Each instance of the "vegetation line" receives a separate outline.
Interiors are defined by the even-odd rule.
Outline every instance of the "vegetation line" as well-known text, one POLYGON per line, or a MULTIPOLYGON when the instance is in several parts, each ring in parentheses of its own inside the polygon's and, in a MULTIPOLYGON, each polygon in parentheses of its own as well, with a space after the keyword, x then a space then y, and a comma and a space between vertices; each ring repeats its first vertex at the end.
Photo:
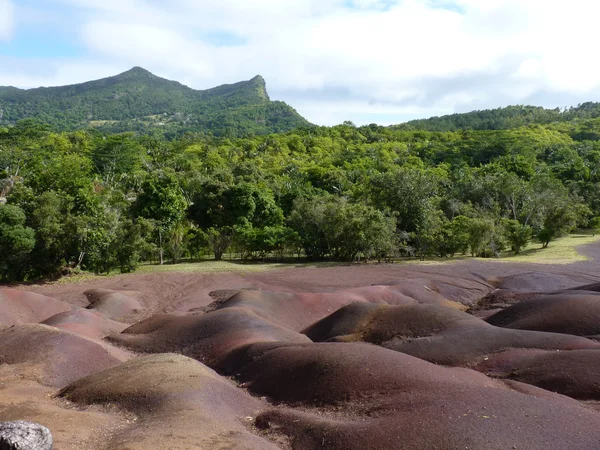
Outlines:
POLYGON ((600 230, 600 119, 581 117, 554 123, 499 130, 426 131, 374 126, 355 127, 351 122, 335 127, 312 127, 281 134, 230 139, 191 133, 170 141, 159 135, 107 134, 86 131, 56 132, 34 121, 25 121, 0 130, 0 282, 23 281, 82 271, 98 273, 133 272, 143 261, 160 263, 212 257, 218 261, 229 253, 239 254, 243 261, 294 260, 353 262, 403 260, 409 258, 438 262, 457 257, 503 258, 517 262, 570 262, 582 259, 570 244, 587 242, 585 238, 557 239, 577 229, 600 230), (530 247, 534 239, 544 251, 530 247))

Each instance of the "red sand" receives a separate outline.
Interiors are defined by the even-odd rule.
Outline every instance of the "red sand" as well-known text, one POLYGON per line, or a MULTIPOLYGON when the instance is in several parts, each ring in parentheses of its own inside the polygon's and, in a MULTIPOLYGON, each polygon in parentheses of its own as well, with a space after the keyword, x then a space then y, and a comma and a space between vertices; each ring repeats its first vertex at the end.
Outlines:
MULTIPOLYGON (((600 284, 598 260, 566 266, 541 266, 469 261, 447 265, 361 265, 288 269, 258 273, 124 275, 77 285, 31 285, 0 293, 0 420, 30 420, 51 428, 57 449, 113 450, 157 448, 174 449, 404 449, 409 450, 518 449, 588 450, 600 448, 600 414, 577 400, 600 400, 600 343, 581 336, 599 336, 600 311, 595 304, 600 284), (463 311, 468 307, 491 323, 463 311), (584 286, 587 293, 563 291, 584 286), (495 319, 488 309, 497 309, 495 319)), ((600 258, 600 245, 583 249, 592 257, 600 258)))

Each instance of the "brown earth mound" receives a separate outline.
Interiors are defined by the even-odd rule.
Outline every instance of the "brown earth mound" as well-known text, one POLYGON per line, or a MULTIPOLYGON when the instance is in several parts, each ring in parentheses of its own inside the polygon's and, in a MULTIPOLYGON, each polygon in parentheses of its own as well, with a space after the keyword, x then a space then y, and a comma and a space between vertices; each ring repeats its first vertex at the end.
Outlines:
POLYGON ((103 314, 96 311, 81 309, 77 309, 71 311, 60 313, 42 322, 44 324, 75 333, 95 339, 101 339, 112 334, 119 333, 125 329, 128 325, 105 318, 103 314))
POLYGON ((534 298, 544 294, 532 292, 520 292, 503 289, 498 289, 484 297, 470 307, 469 312, 479 317, 486 318, 499 311, 522 301, 534 298), (488 312, 490 311, 495 311, 492 313, 488 312))
POLYGON ((144 309, 139 301, 142 295, 141 292, 133 291, 116 291, 104 289, 93 289, 83 292, 90 304, 87 309, 99 312, 109 319, 127 323, 133 323, 138 315, 144 309))
POLYGON ((138 416, 136 423, 115 436, 107 444, 106 448, 135 450, 153 448, 185 449, 190 448, 207 449, 276 449, 275 445, 250 433, 243 424, 250 424, 258 412, 265 406, 260 400, 253 398, 205 366, 191 359, 178 355, 165 354, 139 358, 108 370, 80 379, 60 392, 60 396, 82 405, 101 404, 116 404, 138 416))
POLYGON ((514 329, 544 331, 582 336, 591 336, 600 334, 600 295, 593 292, 571 290, 549 295, 543 295, 517 303, 487 318, 487 322, 497 326, 514 329))
POLYGON ((0 421, 9 421, 24 420, 39 423, 51 430, 56 450, 109 450, 105 443, 110 435, 133 419, 112 409, 100 407, 90 407, 85 409, 77 408, 64 400, 55 398, 56 390, 39 384, 34 381, 22 378, 28 373, 19 372, 15 366, 1 365, 0 370, 0 377, 2 381, 0 400, 0 421))
POLYGON ((198 360, 212 367, 218 360, 237 348, 251 343, 281 341, 296 342, 311 342, 306 336, 268 321, 259 316, 252 309, 241 307, 231 307, 204 314, 193 314, 184 316, 170 315, 158 315, 137 324, 127 329, 121 334, 108 338, 113 342, 138 352, 155 353, 177 352, 198 360))
POLYGON ((600 400, 600 349, 594 349, 563 351, 524 350, 516 349, 499 353, 491 356, 479 364, 476 369, 496 378, 509 379, 537 386, 544 389, 582 400, 600 400))
POLYGON ((566 273, 528 272, 520 271, 518 274, 502 277, 500 282, 497 287, 503 289, 520 292, 549 292, 567 289, 580 285, 585 278, 566 273))
MULTIPOLYGON (((0 365, 0 420, 32 420, 50 428, 60 449, 99 450, 157 448, 182 449, 194 448, 366 449, 591 449, 600 448, 600 415, 589 408, 597 397, 600 343, 578 336, 497 327, 460 310, 502 287, 488 305, 499 308, 556 290, 598 281, 596 266, 544 267, 469 261, 446 265, 357 265, 232 274, 152 274, 99 278, 85 285, 56 284, 26 287, 85 308, 85 290, 92 304, 84 311, 64 311, 47 321, 63 331, 37 324, 22 334, 33 338, 6 339, 0 327, 0 363, 4 351, 14 362, 0 365), (173 352, 186 354, 238 379, 253 395, 269 397, 271 406, 191 359, 173 355, 138 357, 98 339, 116 326, 113 317, 130 324, 147 318, 108 340, 143 353, 173 352), (56 391, 36 381, 62 387, 61 372, 70 381, 84 374, 56 397, 56 391), (105 370, 99 351, 118 361, 136 358, 105 370), (498 379, 464 368, 445 368, 424 361, 475 368, 498 379), (584 409, 578 401, 537 387, 558 391, 589 402, 584 409), (39 330, 54 331, 38 339, 39 330)), ((570 291, 565 296, 594 296, 592 284, 586 292, 570 291)))
POLYGON ((244 307, 252 309, 260 316, 270 321, 295 330, 300 330, 346 305, 357 302, 398 305, 410 305, 422 303, 442 304, 459 308, 462 306, 447 300, 439 294, 427 289, 419 281, 422 291, 409 284, 397 286, 372 286, 329 293, 298 293, 272 292, 256 290, 252 291, 242 291, 222 302, 215 303, 215 308, 222 309, 233 307, 244 307))
POLYGON ((257 427, 288 435, 292 449, 435 449, 567 449, 572 450, 596 448, 600 445, 600 415, 579 406, 575 401, 539 390, 525 388, 531 395, 525 394, 470 370, 443 368, 406 355, 365 344, 335 343, 279 347, 265 351, 242 369, 240 378, 253 394, 266 396, 274 402, 309 407, 303 411, 280 408, 265 412, 257 418, 257 427))
POLYGON ((381 344, 396 338, 404 340, 430 336, 446 331, 468 327, 480 327, 486 325, 479 319, 456 309, 435 305, 420 305, 394 306, 380 305, 376 308, 355 304, 340 309, 335 313, 302 331, 314 341, 324 341, 332 339, 361 340, 372 343, 381 344))
POLYGON ((72 310, 71 306, 63 302, 53 298, 31 292, 13 289, 0 289, 0 325, 6 325, 8 326, 27 323, 38 323, 56 314, 72 310))
POLYGON ((600 283, 594 283, 586 285, 577 287, 572 289, 572 290, 576 290, 592 292, 600 292, 600 283))
POLYGON ((580 337, 551 333, 515 330, 493 326, 471 315, 452 308, 434 305, 418 305, 386 307, 371 310, 352 305, 319 322, 303 331, 314 340, 364 341, 418 357, 428 361, 451 366, 464 366, 472 364, 489 355, 510 348, 529 348, 551 350, 565 350, 595 348, 600 348, 600 344, 591 340, 580 337))
POLYGON ((83 376, 120 364, 123 360, 119 351, 111 353, 106 347, 74 334, 45 325, 37 324, 33 325, 20 325, 0 330, 0 364, 20 364, 30 368, 34 378, 47 385, 57 387, 61 387, 83 376))

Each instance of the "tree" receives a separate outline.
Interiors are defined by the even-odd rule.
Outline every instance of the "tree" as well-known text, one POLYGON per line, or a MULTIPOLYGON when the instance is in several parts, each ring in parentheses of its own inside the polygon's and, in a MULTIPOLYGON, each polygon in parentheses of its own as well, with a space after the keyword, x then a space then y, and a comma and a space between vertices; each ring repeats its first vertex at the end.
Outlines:
POLYGON ((120 225, 113 243, 112 251, 121 273, 131 273, 136 269, 146 254, 151 254, 155 249, 153 244, 149 242, 148 237, 152 235, 154 226, 151 221, 141 218, 134 221, 130 219, 123 220, 120 225))
POLYGON ((167 172, 151 174, 142 186, 142 192, 137 198, 135 202, 132 206, 132 211, 134 215, 153 220, 156 222, 156 231, 158 235, 159 259, 161 266, 164 261, 164 250, 165 240, 168 239, 168 233, 182 221, 185 216, 188 204, 184 195, 174 174, 167 172))
POLYGON ((494 224, 490 219, 476 218, 472 218, 469 223, 469 244, 472 256, 481 256, 483 257, 488 256, 489 252, 496 253, 497 249, 494 240, 494 224))
POLYGON ((389 210, 397 213, 398 230, 413 232, 423 228, 429 214, 428 207, 429 200, 437 195, 442 177, 440 171, 406 168, 400 168, 385 174, 374 177, 372 181, 372 197, 375 205, 381 210, 389 210))
POLYGON ((437 252, 443 240, 444 217, 442 211, 437 209, 431 205, 431 202, 427 202, 427 207, 423 211, 424 214, 421 222, 417 227, 416 231, 411 234, 416 245, 417 252, 421 260, 424 260, 426 256, 437 252))
POLYGON ((92 158, 96 171, 101 174, 103 179, 110 184, 114 183, 115 179, 120 175, 133 173, 140 167, 142 154, 144 149, 140 144, 133 139, 133 134, 122 134, 111 136, 102 136, 102 138, 97 140, 92 153, 92 158))
POLYGON ((573 230, 576 226, 581 217, 585 212, 585 207, 574 199, 570 199, 560 203, 556 203, 550 206, 545 216, 542 229, 538 232, 538 238, 542 244, 546 249, 551 241, 573 230))
POLYGON ((372 257, 383 258, 393 251, 395 231, 395 218, 388 216, 372 207, 361 203, 350 203, 346 199, 329 195, 306 199, 298 199, 290 217, 290 225, 298 234, 306 254, 310 259, 319 259, 329 255, 336 259, 350 261, 363 257, 367 259, 372 257))
POLYGON ((464 255, 468 251, 470 243, 470 235, 471 219, 462 215, 454 217, 450 222, 445 223, 442 230, 442 243, 440 247, 441 256, 451 255, 452 256, 459 252, 464 255))
POLYGON ((0 205, 0 253, 2 256, 0 259, 0 280, 7 281, 11 281, 23 279, 26 274, 29 256, 35 245, 35 233, 33 229, 25 226, 26 217, 22 209, 16 206, 10 205, 0 205))
POLYGON ((600 217, 595 217, 589 222, 589 226, 592 231, 594 237, 596 234, 596 233, 600 232, 600 217))
POLYGON ((296 232, 284 226, 274 226, 261 228, 245 227, 240 227, 236 229, 236 239, 238 247, 242 250, 243 259, 251 258, 254 259, 264 259, 270 254, 275 253, 276 257, 280 259, 283 258, 286 249, 290 249, 295 250, 299 238, 296 232))
POLYGON ((37 277, 55 274, 71 263, 79 264, 83 257, 78 251, 77 229, 73 219, 73 199, 68 196, 61 195, 54 191, 49 191, 40 195, 29 203, 24 194, 23 200, 29 207, 28 216, 28 224, 36 231, 36 245, 32 253, 31 264, 37 277))
POLYGON ((232 227, 222 227, 218 228, 210 227, 206 232, 208 242, 213 251, 216 261, 221 261, 223 255, 232 243, 234 234, 232 227))
POLYGON ((325 196, 316 196, 309 199, 301 197, 296 200, 288 221, 291 228, 295 230, 300 237, 301 244, 308 258, 314 260, 323 259, 329 252, 329 246, 328 237, 325 233, 326 222, 326 215, 329 205, 329 198, 325 196))
POLYGON ((183 255, 186 249, 186 237, 189 226, 183 222, 173 226, 170 230, 168 235, 167 246, 168 253, 171 258, 173 264, 177 264, 183 255))
POLYGON ((234 235, 234 228, 239 227, 262 228, 282 225, 284 219, 282 209, 276 204, 271 191, 249 183, 241 183, 233 185, 213 181, 203 184, 193 198, 192 204, 188 210, 188 217, 202 229, 206 230, 215 254, 215 259, 219 260, 232 242, 234 235))
POLYGON ((506 238, 511 247, 511 249, 517 256, 523 247, 527 246, 531 239, 533 231, 531 227, 522 224, 516 220, 508 219, 504 219, 503 223, 506 238))

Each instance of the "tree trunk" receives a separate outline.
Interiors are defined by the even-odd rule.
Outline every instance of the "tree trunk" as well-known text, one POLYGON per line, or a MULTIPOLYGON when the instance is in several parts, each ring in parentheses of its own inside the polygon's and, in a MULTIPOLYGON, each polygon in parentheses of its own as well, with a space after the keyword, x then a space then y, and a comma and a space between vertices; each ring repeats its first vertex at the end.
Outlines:
POLYGON ((82 251, 80 254, 75 268, 78 269, 79 269, 86 253, 82 251))
POLYGON ((159 263, 161 266, 164 264, 163 253, 162 236, 162 232, 159 228, 159 263))

